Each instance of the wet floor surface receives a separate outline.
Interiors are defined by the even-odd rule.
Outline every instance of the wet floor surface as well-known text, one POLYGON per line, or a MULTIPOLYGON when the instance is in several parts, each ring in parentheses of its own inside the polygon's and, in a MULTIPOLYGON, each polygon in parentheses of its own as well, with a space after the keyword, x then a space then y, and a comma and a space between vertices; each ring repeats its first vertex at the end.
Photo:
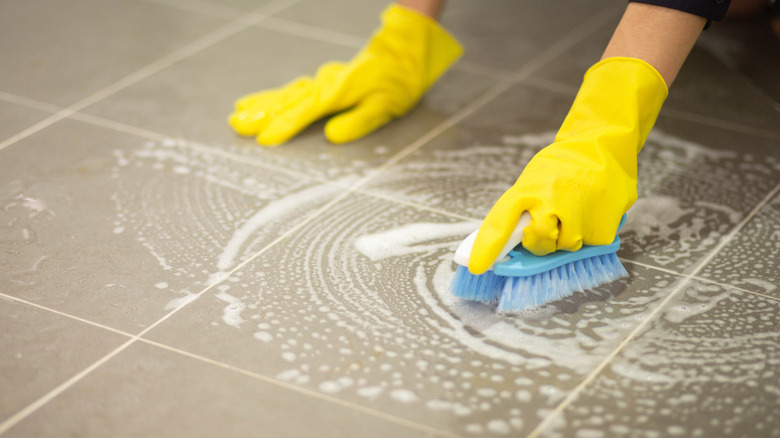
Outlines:
POLYGON ((449 295, 453 250, 513 182, 536 151, 549 144, 568 109, 585 70, 599 55, 626 4, 603 0, 561 5, 526 1, 450 2, 442 23, 464 44, 467 53, 410 114, 361 140, 341 147, 326 143, 320 121, 280 148, 263 148, 234 134, 225 122, 236 97, 311 73, 324 61, 349 59, 376 26, 385 1, 337 0, 110 1, 82 0, 70 2, 5 2, 0 7, 0 407, 0 436, 269 436, 576 436, 780 436, 780 96, 771 75, 780 47, 761 23, 723 23, 706 32, 686 63, 639 158, 639 196, 622 231, 620 257, 631 276, 522 315, 497 315, 493 306, 463 302, 449 295))

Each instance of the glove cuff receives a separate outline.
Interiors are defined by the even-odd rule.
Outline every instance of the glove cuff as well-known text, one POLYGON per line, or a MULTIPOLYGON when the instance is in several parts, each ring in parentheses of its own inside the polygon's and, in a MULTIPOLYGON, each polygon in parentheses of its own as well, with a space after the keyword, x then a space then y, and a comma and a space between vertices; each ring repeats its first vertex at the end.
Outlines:
POLYGON ((556 139, 563 139, 600 132, 605 133, 610 138, 602 144, 609 147, 614 156, 619 157, 628 153, 635 158, 641 149, 655 122, 668 93, 668 88, 660 73, 648 63, 640 59, 621 57, 609 57, 595 64, 586 72, 581 87, 569 113, 563 123, 556 139))
POLYGON ((463 49, 459 42, 436 21, 425 15, 413 10, 396 4, 392 4, 386 8, 382 14, 383 29, 378 33, 392 33, 401 43, 407 45, 402 49, 409 53, 416 53, 417 61, 422 63, 423 73, 423 85, 425 90, 435 83, 463 53, 463 49))

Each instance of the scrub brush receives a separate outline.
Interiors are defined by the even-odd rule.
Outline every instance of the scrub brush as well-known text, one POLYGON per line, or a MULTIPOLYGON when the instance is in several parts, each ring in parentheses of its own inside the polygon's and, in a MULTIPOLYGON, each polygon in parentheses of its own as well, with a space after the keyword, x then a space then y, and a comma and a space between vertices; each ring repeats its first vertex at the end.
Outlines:
MULTIPOLYGON (((629 276, 616 254, 620 246, 620 238, 616 236, 611 244, 598 246, 586 245, 574 252, 560 250, 544 256, 535 256, 522 247, 523 229, 530 223, 531 217, 526 211, 521 217, 508 241, 491 270, 479 275, 470 274, 467 267, 477 231, 469 235, 460 245, 456 251, 454 259, 458 266, 451 285, 451 292, 456 296, 468 300, 492 303, 498 303, 497 311, 501 313, 512 313, 539 306, 571 296, 574 292, 587 290, 629 276)), ((623 215, 619 228, 621 228, 627 216, 623 215)))

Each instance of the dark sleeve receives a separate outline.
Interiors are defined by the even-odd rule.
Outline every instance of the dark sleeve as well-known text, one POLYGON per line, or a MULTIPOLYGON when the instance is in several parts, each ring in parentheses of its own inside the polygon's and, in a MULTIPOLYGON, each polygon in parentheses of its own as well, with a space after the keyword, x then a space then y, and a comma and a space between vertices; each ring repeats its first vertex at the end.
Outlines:
POLYGON ((731 0, 629 0, 629 2, 634 2, 654 5, 678 10, 706 18, 707 22, 705 29, 709 27, 712 21, 719 21, 724 17, 729 6, 731 0))

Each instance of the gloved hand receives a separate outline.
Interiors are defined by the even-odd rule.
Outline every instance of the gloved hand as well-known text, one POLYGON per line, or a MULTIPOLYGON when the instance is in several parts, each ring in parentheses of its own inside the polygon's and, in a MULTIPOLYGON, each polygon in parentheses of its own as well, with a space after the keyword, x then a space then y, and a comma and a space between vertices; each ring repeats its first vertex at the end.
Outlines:
POLYGON ((326 138, 334 143, 345 143, 367 135, 395 118, 403 116, 417 103, 424 93, 463 52, 459 43, 432 19, 414 11, 397 5, 391 5, 382 14, 383 27, 375 33, 367 46, 348 63, 329 62, 321 66, 314 78, 306 77, 300 78, 280 88, 251 94, 238 100, 235 111, 228 121, 238 134, 249 136, 256 135, 258 143, 265 146, 278 145, 288 140, 312 123, 324 116, 347 110, 329 120, 325 127, 326 138))
POLYGON ((544 255, 559 249, 575 251, 584 244, 602 245, 611 243, 615 237, 621 217, 637 199, 637 157, 655 121, 668 92, 667 86, 660 74, 649 64, 639 59, 614 57, 602 60, 587 71, 577 96, 553 143, 537 153, 528 164, 515 184, 501 196, 486 217, 478 232, 469 261, 469 271, 480 275, 492 266, 524 211, 530 212, 532 220, 524 230, 522 245, 535 255, 544 255))

